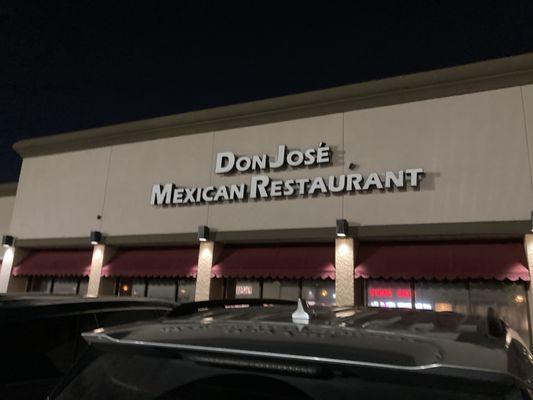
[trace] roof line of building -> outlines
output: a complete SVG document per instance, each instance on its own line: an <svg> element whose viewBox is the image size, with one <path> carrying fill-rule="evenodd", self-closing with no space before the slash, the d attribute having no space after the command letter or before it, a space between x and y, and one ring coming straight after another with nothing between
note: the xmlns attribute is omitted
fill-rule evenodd
<svg viewBox="0 0 533 400"><path fill-rule="evenodd" d="M17 190L18 182L6 182L4 183L0 183L0 197L14 196L15 195Z"/></svg>
<svg viewBox="0 0 533 400"><path fill-rule="evenodd" d="M479 62L465 65L371 81L321 90L214 108L90 129L19 141L12 147L23 157L28 157L72 151L200 133L269 123L355 110L497 89L533 83L533 52L521 55Z"/></svg>

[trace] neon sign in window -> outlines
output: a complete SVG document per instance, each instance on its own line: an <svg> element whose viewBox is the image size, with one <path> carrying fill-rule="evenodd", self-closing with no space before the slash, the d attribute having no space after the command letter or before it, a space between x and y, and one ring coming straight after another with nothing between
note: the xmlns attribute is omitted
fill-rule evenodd
<svg viewBox="0 0 533 400"><path fill-rule="evenodd" d="M252 285L237 285L236 288L236 295L241 296L251 296L253 293L253 289Z"/></svg>
<svg viewBox="0 0 533 400"><path fill-rule="evenodd" d="M368 281L367 292L368 305L371 307L396 308L412 308L412 291L409 283L400 281Z"/></svg>

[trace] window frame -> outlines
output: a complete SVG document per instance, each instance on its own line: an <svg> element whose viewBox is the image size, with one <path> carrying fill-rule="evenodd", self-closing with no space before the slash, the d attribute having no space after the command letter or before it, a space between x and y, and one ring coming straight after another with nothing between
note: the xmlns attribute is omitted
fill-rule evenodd
<svg viewBox="0 0 533 400"><path fill-rule="evenodd" d="M286 281L297 282L297 298L303 298L302 293L304 281L330 281L335 282L335 279L306 279L302 278L296 279L286 279L264 278L249 279L241 278L223 278L223 299L235 299L236 297L235 290L236 282L240 280L248 280L260 283L260 299L263 299L264 291L264 285L265 281L279 281L281 282ZM366 288L365 290L365 297L366 295ZM366 298L365 303L366 305Z"/></svg>
<svg viewBox="0 0 533 400"><path fill-rule="evenodd" d="M37 292L35 293L41 293L61 295L66 295L64 296L73 295L81 295L80 290L81 284L84 279L89 277L84 276L80 277L81 276L76 276L71 279L76 279L76 289L75 293L69 294L71 293L54 293L55 283L56 285L57 281L66 278L63 276L44 276L30 275L27 280L25 293L29 293L34 292L32 289L36 278L43 278L50 279L51 282L49 291Z"/></svg>

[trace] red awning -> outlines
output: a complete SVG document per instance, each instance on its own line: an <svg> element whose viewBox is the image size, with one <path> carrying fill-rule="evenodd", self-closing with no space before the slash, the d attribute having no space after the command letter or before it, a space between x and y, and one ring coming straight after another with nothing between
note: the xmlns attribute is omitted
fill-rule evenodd
<svg viewBox="0 0 533 400"><path fill-rule="evenodd" d="M18 265L13 268L12 273L15 276L87 276L89 275L92 256L92 251L84 250L43 250L34 252L27 257Z"/></svg>
<svg viewBox="0 0 533 400"><path fill-rule="evenodd" d="M465 279L476 279L519 280L526 281L530 280L523 244L519 243L419 243L401 244L361 245L357 259L357 265L355 269L355 276L366 278L404 279L431 279L442 280Z"/></svg>
<svg viewBox="0 0 533 400"><path fill-rule="evenodd" d="M229 247L224 249L220 258L217 263L212 269L212 276L219 278L254 278L319 279L335 279L334 261L335 253L334 245L297 245L295 246L261 246L239 247Z"/></svg>
<svg viewBox="0 0 533 400"><path fill-rule="evenodd" d="M192 248L153 248L127 249L119 251L111 261L102 268L102 275L106 277L112 276L133 277L196 277L198 257L198 247Z"/></svg>

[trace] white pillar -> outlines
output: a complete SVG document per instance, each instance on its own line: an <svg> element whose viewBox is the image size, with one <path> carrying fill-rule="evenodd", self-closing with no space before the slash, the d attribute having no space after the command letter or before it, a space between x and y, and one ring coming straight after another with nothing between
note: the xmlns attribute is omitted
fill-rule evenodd
<svg viewBox="0 0 533 400"><path fill-rule="evenodd" d="M213 282L211 276L212 268L221 252L223 248L223 244L210 241L203 242L200 242L198 260L198 268L196 280L195 301L204 301L212 299L223 299L223 288L220 282L216 281L217 285L212 285Z"/></svg>
<svg viewBox="0 0 533 400"><path fill-rule="evenodd" d="M198 260L198 267L196 280L195 297L195 301L202 301L209 300L211 279L211 271L214 261L215 243L212 241L203 241L205 242L200 242Z"/></svg>
<svg viewBox="0 0 533 400"><path fill-rule="evenodd" d="M355 297L354 279L355 257L355 252L356 244L353 238L337 238L335 241L335 260L336 276L335 280L336 300L336 304L339 306L353 306Z"/></svg>
<svg viewBox="0 0 533 400"><path fill-rule="evenodd" d="M11 277L12 268L20 262L28 253L27 251L16 247L17 246L11 246L6 249L3 257L0 272L0 293L7 293Z"/></svg>
<svg viewBox="0 0 533 400"><path fill-rule="evenodd" d="M107 246L103 244L93 246L93 253L91 263L91 267L89 277L88 287L86 297L97 297L101 292L102 269L104 265L108 262L115 253L115 248Z"/></svg>
<svg viewBox="0 0 533 400"><path fill-rule="evenodd" d="M0 293L7 293L8 288L12 269L14 261L15 251L15 247L10 247L5 250L4 255L2 261L2 266L0 272Z"/></svg>

